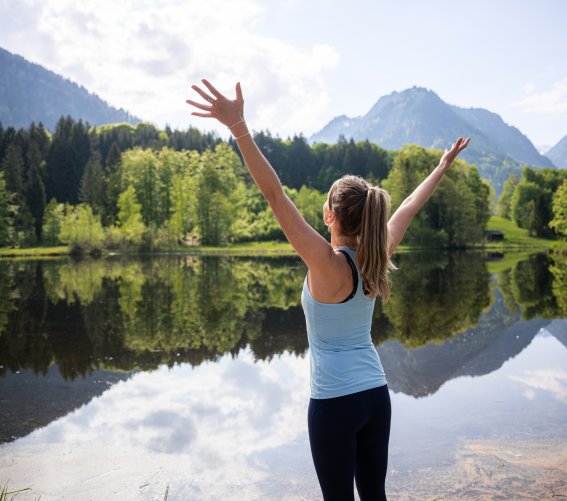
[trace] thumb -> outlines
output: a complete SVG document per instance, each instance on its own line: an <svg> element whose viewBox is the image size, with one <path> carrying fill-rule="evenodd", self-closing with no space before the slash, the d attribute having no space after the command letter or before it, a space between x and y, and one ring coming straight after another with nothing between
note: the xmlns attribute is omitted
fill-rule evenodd
<svg viewBox="0 0 567 501"><path fill-rule="evenodd" d="M239 81L236 85L236 94L237 100L242 101L243 101L243 97L240 83Z"/></svg>

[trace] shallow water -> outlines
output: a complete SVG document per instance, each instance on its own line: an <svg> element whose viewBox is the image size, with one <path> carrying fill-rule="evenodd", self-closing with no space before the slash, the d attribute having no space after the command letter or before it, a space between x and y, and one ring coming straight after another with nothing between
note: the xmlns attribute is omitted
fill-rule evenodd
<svg viewBox="0 0 567 501"><path fill-rule="evenodd" d="M20 499L148 499L204 499L321 499L310 455L306 422L309 364L299 293L305 270L298 260L209 258L205 259L166 258L142 261L54 262L0 262L4 294L0 295L0 434L0 479L9 479L11 488L32 487L32 492L18 495ZM400 271L394 277L392 303L376 308L373 335L388 378L393 410L387 490L392 499L550 499L555 495L567 495L567 313L564 309L563 263L535 255L506 267L475 254L419 255L399 256Z"/></svg>

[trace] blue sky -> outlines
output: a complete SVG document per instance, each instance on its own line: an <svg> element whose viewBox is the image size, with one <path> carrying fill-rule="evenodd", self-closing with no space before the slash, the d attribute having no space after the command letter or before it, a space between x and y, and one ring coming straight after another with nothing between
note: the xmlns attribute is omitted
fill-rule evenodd
<svg viewBox="0 0 567 501"><path fill-rule="evenodd" d="M416 85L433 89L446 102L466 107L483 107L499 113L506 121L522 130L535 144L554 144L567 133L567 1L561 0L514 0L463 2L412 0L381 1L359 0L208 0L204 1L126 0L119 2L104 0L76 2L69 0L0 0L0 46L67 76L110 102L162 127L165 123L184 128L190 123L204 129L214 128L213 122L191 117L184 101L191 93L189 85L205 76L229 94L233 92L233 82L242 81L248 121L254 129L267 128L283 136L300 131L310 136L338 114L353 116L365 114L380 96Z"/></svg>

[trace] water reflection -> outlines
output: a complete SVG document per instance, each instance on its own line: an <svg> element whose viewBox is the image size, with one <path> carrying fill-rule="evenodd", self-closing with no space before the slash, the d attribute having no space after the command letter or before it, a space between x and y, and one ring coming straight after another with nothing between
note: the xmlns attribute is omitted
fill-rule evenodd
<svg viewBox="0 0 567 501"><path fill-rule="evenodd" d="M48 449L59 444L73 444L74 449L91 448L99 461L103 455L111 454L105 460L108 465L117 460L118 451L111 452L114 446L143 458L156 457L175 478L177 499L223 499L227 490L243 489L259 500L259 484L270 479L274 463L284 466L279 452L289 448L297 454L297 439L301 440L304 474L306 479L311 477L304 425L305 397L308 390L305 378L305 359L289 355L276 358L270 362L256 361L250 350L242 350L235 359L229 354L212 363L205 363L196 368L184 363L171 368L163 366L152 372L137 373L126 382L116 384L88 404L18 441L18 447L25 448L34 444L41 444ZM144 475L150 476L155 463L143 459L136 462ZM139 471L133 476L143 484ZM289 478L287 482L294 483L296 479Z"/></svg>
<svg viewBox="0 0 567 501"><path fill-rule="evenodd" d="M150 499L162 496L167 484L176 485L169 499L301 499L318 499L318 489L309 454L305 418L308 390L307 342L300 295L305 269L298 259L169 257L152 259L110 259L91 261L0 261L0 442L7 442L0 451L0 474L27 483L23 471L36 471L49 500L70 494L106 498L111 491L128 498ZM492 275L481 253L419 254L398 255L399 271L393 275L393 300L383 307L377 303L372 334L384 364L396 412L392 437L391 492L401 495L410 486L419 493L418 470L456 468L455 456L469 469L471 457L455 455L459 447L488 450L478 441L533 436L548 440L567 437L563 417L567 408L567 313L567 261L534 254ZM50 483L51 461L56 457L61 474Z"/></svg>
<svg viewBox="0 0 567 501"><path fill-rule="evenodd" d="M237 499L319 499L318 488L309 453L306 425L308 359L285 353L267 361L257 361L250 349L243 349L235 356L227 355L194 368L186 363L131 375L130 379L117 383L89 403L17 441L3 446L0 472L25 484L23 471L35 470L34 482L43 488L44 499L56 499L88 492L89 497L108 499L111 494L130 499L154 499L162 497L169 484L169 500ZM427 499L428 481L435 477L447 483L445 493L449 499L458 499L470 487L461 469L478 467L474 458L461 452L500 440L498 452L506 461L505 450L515 452L528 437L563 443L567 438L565 422L567 349L546 329L532 331L532 341L520 354L491 373L481 377L461 376L450 381L430 398L415 399L402 393L392 393L394 416L392 432L388 492L396 498L411 491L418 499ZM502 491L502 499L520 499L518 485ZM536 468L525 478L530 482L541 472ZM567 321L555 323L555 328L566 330ZM59 464L56 475L51 466L54 460ZM57 480L49 484L50 475Z"/></svg>
<svg viewBox="0 0 567 501"><path fill-rule="evenodd" d="M24 368L43 374L56 363L64 378L70 380L99 369L119 370L152 369L163 363L187 362L196 365L250 345L257 359L268 359L285 351L302 355L307 348L303 315L299 300L305 269L298 259L266 259L173 257L141 260L112 259L80 262L1 261L0 269L0 376ZM562 317L567 314L567 260L554 260L544 255L535 255L496 275L496 287L491 287L486 263L480 253L455 253L432 255L417 253L398 256L399 271L393 275L393 293L391 301L383 307L377 304L372 337L377 344L390 340L399 341L405 347L417 348L432 342L440 344L467 330L489 332L503 329L519 319Z"/></svg>
<svg viewBox="0 0 567 501"><path fill-rule="evenodd" d="M255 360L269 360L284 352L303 356L307 349L304 319L299 300L305 269L298 259L266 258L173 257L154 259L112 259L88 261L0 261L0 377L22 370L44 375L59 371L64 380L71 382L78 377L96 380L97 371L128 372L186 363L195 366L249 346ZM393 275L393 299L383 307L377 302L372 335L384 362L391 389L415 396L431 395L448 380L465 374L478 375L494 371L529 344L546 319L566 316L567 260L552 259L544 255L534 255L495 275L493 283L481 253L417 254L398 255L399 271ZM33 419L26 428L18 426L5 432L1 440L33 430ZM4 401L15 407L7 390L2 391ZM9 382L0 378L0 388L8 388ZM10 422L4 410L2 422ZM534 319L529 325L521 321ZM83 392L88 402L89 392ZM28 383L35 388L39 383Z"/></svg>

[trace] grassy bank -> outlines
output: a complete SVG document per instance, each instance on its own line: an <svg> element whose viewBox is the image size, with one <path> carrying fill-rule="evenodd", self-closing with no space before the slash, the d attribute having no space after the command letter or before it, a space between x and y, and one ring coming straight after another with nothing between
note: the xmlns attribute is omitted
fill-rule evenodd
<svg viewBox="0 0 567 501"><path fill-rule="evenodd" d="M165 250L156 250L152 252L122 252L114 250L108 251L104 251L102 255L145 255L149 254L156 255L174 254L193 255L240 255L244 256L255 255L280 256L291 256L296 254L291 245L287 242L267 241L269 242L252 242L233 244L215 247L213 246L183 246L181 245L176 248ZM0 248L0 257L19 257L28 258L48 256L61 256L70 255L68 246L40 247L18 248Z"/></svg>
<svg viewBox="0 0 567 501"><path fill-rule="evenodd" d="M511 249L548 250L555 242L551 240L531 237L528 234L528 230L520 228L512 221L498 216L492 216L487 225L486 231L501 231L504 236L504 241L488 242L480 246L488 250L500 250L502 251Z"/></svg>
<svg viewBox="0 0 567 501"><path fill-rule="evenodd" d="M133 252L112 250L103 252L102 255L117 255L130 256L153 255L208 255L231 256L298 256L289 242L271 241L266 242L251 242L231 244L223 246L179 246L173 249L149 251L137 251ZM0 248L0 258L26 258L53 257L69 255L69 250L67 246L59 246L55 247ZM400 245L397 251L401 253L415 251L424 251L428 248L414 247Z"/></svg>
<svg viewBox="0 0 567 501"><path fill-rule="evenodd" d="M474 246L475 250L484 249L491 251L507 252L514 251L545 251L549 249L556 249L560 252L566 250L567 246L562 242L530 237L527 230L519 228L511 221L494 215L488 222L487 231L501 231L504 235L504 241L488 242ZM180 245L176 248L151 252L151 254L220 255L251 256L257 255L268 256L295 256L296 254L289 242L268 241L266 242L250 242L231 244L224 246L184 246ZM0 257L32 257L69 255L68 246L51 246L53 247L7 248L0 248ZM402 245L398 248L398 252L406 252L414 250L428 250L426 249ZM149 252L130 252L109 251L104 254L127 254L134 255L149 254Z"/></svg>
<svg viewBox="0 0 567 501"><path fill-rule="evenodd" d="M0 257L29 257L52 256L60 256L69 254L68 246L62 246L39 247L21 248L0 248Z"/></svg>

